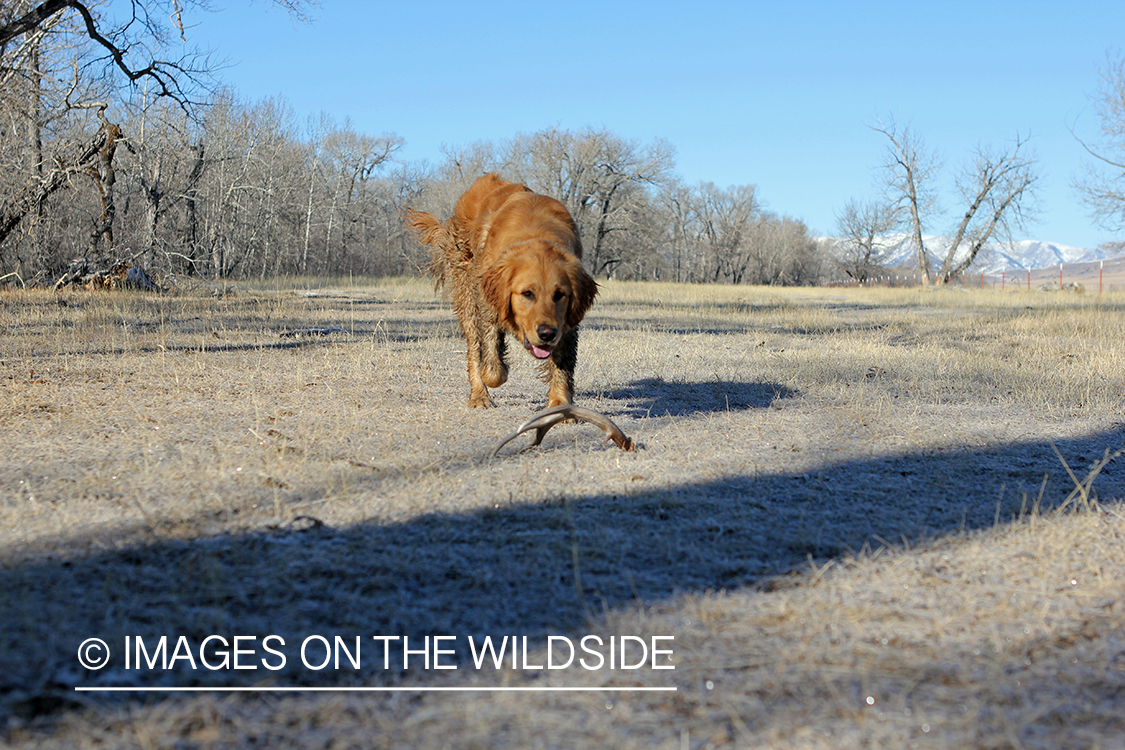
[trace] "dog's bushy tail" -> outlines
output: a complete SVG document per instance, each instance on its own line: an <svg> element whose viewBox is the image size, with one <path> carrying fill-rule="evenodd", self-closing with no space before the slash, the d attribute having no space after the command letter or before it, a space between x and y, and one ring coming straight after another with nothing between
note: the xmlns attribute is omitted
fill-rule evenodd
<svg viewBox="0 0 1125 750"><path fill-rule="evenodd" d="M430 247L431 256L425 271L435 280L435 287L439 289L448 283L451 265L459 256L455 234L449 220L443 223L432 214L408 208L403 211L403 220L419 242Z"/></svg>

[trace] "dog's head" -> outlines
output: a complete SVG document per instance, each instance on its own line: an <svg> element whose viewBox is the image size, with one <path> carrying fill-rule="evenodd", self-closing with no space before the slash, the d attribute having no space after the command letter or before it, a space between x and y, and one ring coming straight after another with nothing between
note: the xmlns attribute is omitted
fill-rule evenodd
<svg viewBox="0 0 1125 750"><path fill-rule="evenodd" d="M549 357L565 331L578 326L597 293L597 284L582 266L578 258L544 241L534 240L507 251L482 273L481 284L485 299L497 312L502 325L517 337L534 357L542 359Z"/></svg>

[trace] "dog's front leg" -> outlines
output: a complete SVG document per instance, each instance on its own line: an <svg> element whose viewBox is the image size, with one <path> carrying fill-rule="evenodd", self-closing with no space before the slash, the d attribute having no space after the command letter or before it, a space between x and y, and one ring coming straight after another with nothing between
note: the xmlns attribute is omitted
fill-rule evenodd
<svg viewBox="0 0 1125 750"><path fill-rule="evenodd" d="M498 387L507 381L509 372L506 362L506 339L494 312L488 305L478 299L475 311L469 316L469 320L462 320L462 326L468 345L468 371L471 389L470 407L493 407L495 404L487 389Z"/></svg>
<svg viewBox="0 0 1125 750"><path fill-rule="evenodd" d="M481 319L479 312L479 304L471 302L463 307L456 308L467 347L467 369L470 386L469 406L476 408L481 407L486 408L495 406L486 386L486 382L489 378L485 364L487 357L484 350L487 338L487 323Z"/></svg>
<svg viewBox="0 0 1125 750"><path fill-rule="evenodd" d="M473 336L467 336L467 366L470 389L469 406L474 407L491 407L495 405L482 378L480 338L475 332Z"/></svg>
<svg viewBox="0 0 1125 750"><path fill-rule="evenodd" d="M482 356L481 366L483 381L488 387L494 388L503 385L508 379L509 371L506 361L506 339L505 332L496 324L483 323L481 352Z"/></svg>
<svg viewBox="0 0 1125 750"><path fill-rule="evenodd" d="M578 329L568 329L562 336L558 344L547 361L544 375L549 385L547 408L565 404L573 403L574 375L577 357Z"/></svg>

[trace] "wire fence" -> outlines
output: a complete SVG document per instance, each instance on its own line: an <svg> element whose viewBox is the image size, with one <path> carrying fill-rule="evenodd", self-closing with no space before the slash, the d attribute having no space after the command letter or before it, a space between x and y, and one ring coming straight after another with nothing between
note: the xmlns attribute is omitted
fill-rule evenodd
<svg viewBox="0 0 1125 750"><path fill-rule="evenodd" d="M1034 269L1004 269L997 273L990 273L969 271L955 276L950 285L954 287L1018 291L1016 290L1069 291L1080 293L1100 293L1125 290L1125 257L1078 263L1061 263L1056 266ZM840 279L827 283L827 287L877 288L907 288L927 285L924 277L916 272L889 271L873 275L863 279L849 278Z"/></svg>

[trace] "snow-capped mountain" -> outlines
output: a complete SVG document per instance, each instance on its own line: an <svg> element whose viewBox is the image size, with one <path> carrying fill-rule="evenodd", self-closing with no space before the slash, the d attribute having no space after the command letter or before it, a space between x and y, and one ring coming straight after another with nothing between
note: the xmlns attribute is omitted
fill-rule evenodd
<svg viewBox="0 0 1125 750"><path fill-rule="evenodd" d="M1063 263L1067 264L1100 260L1111 257L1111 253L1104 250L1080 248L1044 241L1025 240L1009 242L993 242L986 244L973 263L972 271L995 275L1005 270L1046 268ZM916 255L915 242L910 234L895 234L882 237L883 259L882 266L914 266ZM951 238L924 234L923 240L935 269L940 267L951 243ZM968 253L968 243L963 242L957 254Z"/></svg>
<svg viewBox="0 0 1125 750"><path fill-rule="evenodd" d="M1103 250L1079 248L1042 241L1025 240L1013 242L989 243L976 262L985 273L994 273L1002 270L1020 268L1024 269L1043 268L1064 264L1103 260L1111 256L1110 252Z"/></svg>

